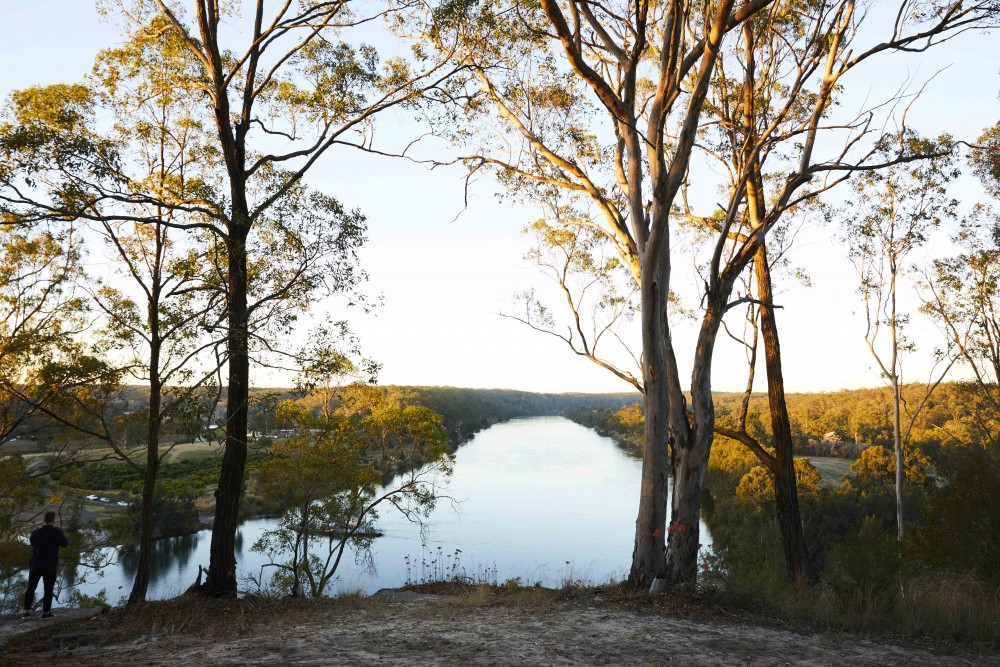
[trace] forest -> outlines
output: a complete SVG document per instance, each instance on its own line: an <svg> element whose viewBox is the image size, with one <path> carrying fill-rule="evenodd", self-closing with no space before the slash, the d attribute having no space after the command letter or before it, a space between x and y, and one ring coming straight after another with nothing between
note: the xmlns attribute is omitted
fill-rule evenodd
<svg viewBox="0 0 1000 667"><path fill-rule="evenodd" d="M786 563L776 547L783 540L774 511L775 486L773 476L754 452L737 440L721 436L713 443L701 505L713 539L713 555L702 563L699 581L796 616L857 629L880 627L896 632L955 637L970 640L991 636L994 619L989 591L996 587L1000 540L1000 473L990 445L993 429L979 430L994 419L968 409L977 403L978 386L956 382L937 386L933 399L919 414L907 415L909 441L904 465L905 505L911 528L905 540L894 539L896 518L891 389L885 388L812 394L789 394L786 398L793 442L796 488L801 508L801 523L808 549L807 570L811 595L800 595L789 584ZM571 409L569 417L618 441L637 457L642 453L643 409L639 402L618 409ZM762 443L774 442L766 424L767 396L751 395L747 430ZM720 421L724 423L739 415L742 395L722 394L715 397ZM851 462L849 472L838 479L816 469L817 458L838 457ZM912 399L926 395L927 386L905 386L902 394Z"/></svg>
<svg viewBox="0 0 1000 667"><path fill-rule="evenodd" d="M626 590L654 597L711 588L775 609L861 628L880 623L911 633L994 635L998 611L1000 363L1000 122L960 133L927 131L911 121L931 76L911 75L899 89L867 86L864 77L906 66L913 53L944 68L947 48L1000 28L998 1L694 0L394 2L100 0L98 9L117 33L80 80L12 90L0 110L0 529L3 585L8 594L20 587L25 535L46 506L63 507L79 561L98 571L103 547L130 533L139 553L128 608L145 604L154 539L195 529L211 516L211 563L192 591L207 599L237 597L237 526L249 514L276 513L281 521L253 546L273 559L273 587L296 597L324 596L348 547L367 548L378 535L371 518L392 507L418 522L438 500L432 475L450 475L455 447L492 423L529 415L565 414L621 441L643 461ZM502 315L616 378L629 393L599 395L380 385L381 365L352 324L381 306L362 261L374 220L345 202L346 185L315 177L323 163L362 155L461 170L465 204L475 183L489 181L501 203L531 209L526 260L541 280ZM796 260L801 229L827 225L856 270L842 287L864 319L863 341L883 386L808 394L786 392L779 328L798 316L780 300L788 286L808 279ZM719 393L714 384L723 340L745 356L746 391ZM850 476L821 483L809 456L852 459ZM86 491L116 509L104 522L87 523L79 497ZM715 554L705 562L698 533L703 515L714 535ZM254 384L276 375L292 387L269 390ZM915 383L910 364L931 370ZM211 443L218 458L196 454Z"/></svg>

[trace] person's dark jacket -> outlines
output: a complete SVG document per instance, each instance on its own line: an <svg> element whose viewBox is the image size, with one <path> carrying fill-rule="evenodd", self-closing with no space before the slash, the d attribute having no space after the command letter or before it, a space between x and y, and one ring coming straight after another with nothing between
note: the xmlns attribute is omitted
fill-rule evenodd
<svg viewBox="0 0 1000 667"><path fill-rule="evenodd" d="M30 563L30 569L40 571L52 571L56 569L58 564L58 548L68 546L68 541L62 530L52 525L47 524L36 529L31 533L30 542L32 549L32 555Z"/></svg>

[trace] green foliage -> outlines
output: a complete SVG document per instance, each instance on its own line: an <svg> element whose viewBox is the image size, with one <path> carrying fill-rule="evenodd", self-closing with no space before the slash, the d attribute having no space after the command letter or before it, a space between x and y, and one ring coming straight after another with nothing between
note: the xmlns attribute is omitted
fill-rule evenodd
<svg viewBox="0 0 1000 667"><path fill-rule="evenodd" d="M66 606L74 608L109 608L112 606L108 598L106 589L102 589L93 595L84 594L79 589L73 589L70 593L66 601Z"/></svg>
<svg viewBox="0 0 1000 667"><path fill-rule="evenodd" d="M29 507L36 506L43 501L43 496L39 477L31 475L20 458L2 457L0 461L0 540L5 540L11 537L15 531L15 526L19 524L17 515Z"/></svg>
<svg viewBox="0 0 1000 667"><path fill-rule="evenodd" d="M887 448L875 446L865 450L851 466L851 470L854 474L854 482L847 482L856 486L859 490L866 491L892 487L895 483L896 464L895 458ZM904 450L904 479L907 487L931 487L933 480L929 475L931 471L931 461L917 448L911 447Z"/></svg>
<svg viewBox="0 0 1000 667"><path fill-rule="evenodd" d="M644 427L644 414L642 405L639 401L626 404L615 412L610 408L592 408L574 407L564 413L567 417L581 424L593 428L602 435L613 438L633 456L641 456Z"/></svg>
<svg viewBox="0 0 1000 667"><path fill-rule="evenodd" d="M52 478L69 487L84 490L94 490L125 491L136 494L141 491L142 481L142 473L120 462L104 463L78 464L55 470L51 474ZM217 456L201 458L187 458L176 462L161 464L158 473L158 483L167 493L200 495L207 488L217 483L221 468L221 461ZM259 452L252 452L248 459L248 469L252 471L257 469L263 457Z"/></svg>
<svg viewBox="0 0 1000 667"><path fill-rule="evenodd" d="M76 469L80 472L75 475L68 475L72 467L53 471L52 478L63 483L79 489L102 490L119 490L141 480L141 474L134 469L119 463L97 463L93 464L77 464Z"/></svg>
<svg viewBox="0 0 1000 667"><path fill-rule="evenodd" d="M633 432L644 428L645 415L641 403L636 402L625 406L618 410L614 416L617 422L623 428Z"/></svg>
<svg viewBox="0 0 1000 667"><path fill-rule="evenodd" d="M413 401L441 415L450 440L455 443L463 442L476 432L497 423L520 417L561 414L576 420L579 412L594 408L616 409L636 400L637 394L631 393L594 395L584 394L542 394L512 390L490 389L466 389L446 387L401 387L414 395Z"/></svg>
<svg viewBox="0 0 1000 667"><path fill-rule="evenodd" d="M872 516L866 516L855 530L850 531L832 552L824 580L830 583L836 591L849 594L858 593L866 597L876 598L898 585L901 577L902 547L892 534Z"/></svg>
<svg viewBox="0 0 1000 667"><path fill-rule="evenodd" d="M22 181L31 187L46 184L51 191L54 217L69 220L81 213L91 202L82 189L77 177L106 178L116 169L118 157L113 144L91 132L90 125L94 119L95 103L93 92L82 84L54 84L47 86L36 86L11 93L9 103L0 117L0 155L4 157L0 171L0 193ZM19 194L11 197L0 197L0 212L8 221L36 219L39 212L17 206L23 202Z"/></svg>
<svg viewBox="0 0 1000 667"><path fill-rule="evenodd" d="M0 459L0 610L13 613L23 605L24 579L21 574L30 556L30 550L22 539L36 515L32 510L45 502L39 479L29 475L20 459L5 457Z"/></svg>
<svg viewBox="0 0 1000 667"><path fill-rule="evenodd" d="M887 387L816 393L791 393L786 396L796 455L837 456L855 460L869 444L892 447L891 389ZM940 384L916 418L910 437L910 443L932 458L943 448L990 442L990 434L981 425L990 423L991 406L982 398L982 390L974 384L966 382L947 382ZM764 393L751 396L749 425L756 424L753 435L766 444L770 439L770 420L762 417L767 415L767 398ZM725 424L738 412L742 394L722 393L714 396L718 423ZM926 391L926 385L915 383L901 386L904 422L910 420L906 405L919 403ZM833 437L824 439L831 432Z"/></svg>
<svg viewBox="0 0 1000 667"><path fill-rule="evenodd" d="M909 252L923 244L931 231L952 215L957 202L947 197L947 186L959 173L955 163L952 138L946 134L932 139L919 136L906 129L897 136L885 136L875 148L880 162L889 162L900 157L928 156L880 169L866 171L853 182L857 198L854 208L858 213L850 219L848 229L852 254L861 276L861 290L867 299L878 291L882 300L891 287L887 277L904 272L903 260ZM879 315L873 312L871 316L877 319Z"/></svg>
<svg viewBox="0 0 1000 667"><path fill-rule="evenodd" d="M1000 217L988 206L976 205L963 221L954 239L960 250L956 256L934 260L932 270L925 277L924 290L928 296L922 309L934 318L947 335L949 344L972 372L972 378L961 385L965 392L962 418L941 424L941 429L954 440L967 444L975 443L995 447L999 442L996 435L1000 430L1000 394L997 387L1000 380L1000 308Z"/></svg>
<svg viewBox="0 0 1000 667"><path fill-rule="evenodd" d="M775 492L774 477L770 470L760 465L756 465L747 472L740 480L735 492L737 498L745 502L754 502L763 508L773 505ZM793 461L796 479L796 486L799 496L818 493L822 480L818 470L805 459L798 458Z"/></svg>
<svg viewBox="0 0 1000 667"><path fill-rule="evenodd" d="M708 466L710 471L737 475L737 479L754 467L758 465L759 461L752 451L743 444L729 438L718 436L713 443Z"/></svg>
<svg viewBox="0 0 1000 667"><path fill-rule="evenodd" d="M1000 599L996 594L1000 514L1000 470L995 456L982 448L949 445L941 449L931 477L928 459L916 450L907 458L908 487L907 506L913 508L908 536L902 544L895 537L895 510L889 466L893 459L880 447L872 447L855 465L856 476L835 491L825 486L800 495L803 523L816 577L808 589L794 590L785 578L778 527L768 504L759 498L768 491L769 476L763 468L749 468L733 456L740 446L718 439L713 449L713 464L706 476L712 502L707 504L705 518L712 530L714 554L705 561L701 582L721 588L752 605L846 629L877 629L958 640L995 641L995 623L1000 614Z"/></svg>
<svg viewBox="0 0 1000 667"><path fill-rule="evenodd" d="M949 571L970 574L980 580L1000 584L1000 571L996 568L1000 558L1000 465L995 454L979 448L950 451L939 464L939 473L944 479L942 484L930 492L919 522L914 525L908 554L918 565L940 571Z"/></svg>
<svg viewBox="0 0 1000 667"><path fill-rule="evenodd" d="M986 129L976 142L976 147L970 151L969 161L975 173L993 197L1000 199L1000 121L992 127Z"/></svg>
<svg viewBox="0 0 1000 667"><path fill-rule="evenodd" d="M190 534L202 528L194 501L195 497L190 493L174 491L169 491L166 484L161 484L154 495L154 521L152 533L154 537L163 537ZM130 506L128 515L132 518L136 533L139 529L139 513L141 508L137 503Z"/></svg>
<svg viewBox="0 0 1000 667"><path fill-rule="evenodd" d="M451 463L441 417L422 405L407 404L398 392L360 385L338 389L328 387L327 391L337 395L335 410L329 396L321 401L326 408L319 415L292 400L278 403L275 414L279 423L296 431L292 437L269 448L256 479L255 491L284 510L277 527L264 533L252 549L268 556L274 569L269 584L296 595L307 593L313 597L323 595L336 573L347 546L351 546L363 560L375 535L373 525L384 502L418 523L429 514L437 499L438 477L451 475Z"/></svg>
<svg viewBox="0 0 1000 667"><path fill-rule="evenodd" d="M32 226L11 224L17 217L6 212L0 201L0 443L5 442L22 424L29 423L38 411L45 408L63 387L73 385L83 373L66 373L61 383L45 382L53 364L72 369L80 349L74 337L82 327L86 303L75 293L74 284L80 276L81 238L71 229L37 224Z"/></svg>
<svg viewBox="0 0 1000 667"><path fill-rule="evenodd" d="M3 456L0 460L0 609L14 611L19 606L18 596L23 594L23 588L18 589L22 581L21 573L30 555L30 551L21 539L37 515L32 510L45 502L39 478L30 474L26 469L22 459Z"/></svg>

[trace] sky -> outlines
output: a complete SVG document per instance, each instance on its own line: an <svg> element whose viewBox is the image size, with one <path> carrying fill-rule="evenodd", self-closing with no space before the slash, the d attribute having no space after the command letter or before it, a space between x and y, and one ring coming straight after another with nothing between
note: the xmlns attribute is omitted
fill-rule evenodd
<svg viewBox="0 0 1000 667"><path fill-rule="evenodd" d="M348 315L367 355L382 363L381 384L509 388L533 391L578 392L630 391L630 386L575 355L560 340L533 332L501 314L512 312L514 295L531 288L547 289L545 278L523 257L529 245L520 228L540 216L530 208L496 198L496 187L486 179L473 184L465 205L463 173L456 169L429 170L418 164L349 151L327 154L308 179L311 185L366 213L370 239L362 253L362 264L371 277L367 292L381 296L382 304L370 317L329 303L330 311ZM776 298L787 391L827 391L880 385L882 381L864 341L864 316L857 293L857 276L843 243L836 239L836 226L809 225L800 231L790 259L811 278L811 285L783 283ZM927 135L947 131L970 141L1000 117L1000 40L968 34L928 54L879 61L891 65L851 73L845 105L860 105L908 80L933 79L909 116L910 124ZM21 87L79 80L89 72L96 51L122 41L114 28L101 21L91 0L0 0L0 98ZM933 325L916 313L917 300L904 284L904 307L914 314L910 332L919 349L904 362L904 379L925 379L931 350L942 344ZM721 391L741 391L747 379L743 349L722 335L713 366L714 389ZM689 377L696 329L693 324L679 327L675 337L682 377ZM946 251L947 234L912 255L917 262ZM982 194L968 178L954 192L968 205ZM258 385L287 384L288 378L258 372L253 381ZM690 261L681 262L677 272L690 276ZM731 317L738 327L741 313Z"/></svg>

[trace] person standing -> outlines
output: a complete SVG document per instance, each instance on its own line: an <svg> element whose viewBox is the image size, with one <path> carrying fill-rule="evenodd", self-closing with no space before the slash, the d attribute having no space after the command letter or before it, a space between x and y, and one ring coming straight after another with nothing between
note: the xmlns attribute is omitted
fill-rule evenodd
<svg viewBox="0 0 1000 667"><path fill-rule="evenodd" d="M68 541L62 530L54 525L56 515L55 511L46 511L44 515L44 524L31 533L30 540L32 554L29 566L28 586L25 594L23 618L30 618L36 588L40 578L43 582L44 589L42 618L52 618L51 606L57 571L59 548L68 546Z"/></svg>

